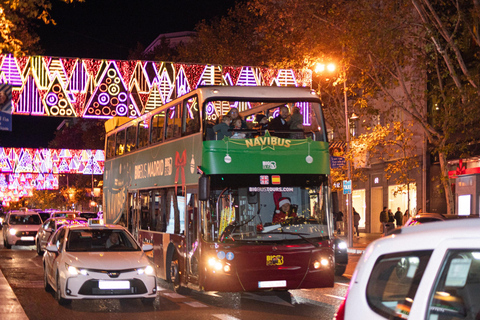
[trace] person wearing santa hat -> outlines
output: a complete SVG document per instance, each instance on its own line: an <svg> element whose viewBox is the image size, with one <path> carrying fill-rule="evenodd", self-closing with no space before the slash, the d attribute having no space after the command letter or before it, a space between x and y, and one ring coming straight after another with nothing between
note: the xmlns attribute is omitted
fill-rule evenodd
<svg viewBox="0 0 480 320"><path fill-rule="evenodd" d="M278 204L278 208L275 213L272 220L272 224L277 224L283 222L288 218L294 218L297 216L295 212L292 212L290 199L286 197L283 197L279 199Z"/></svg>

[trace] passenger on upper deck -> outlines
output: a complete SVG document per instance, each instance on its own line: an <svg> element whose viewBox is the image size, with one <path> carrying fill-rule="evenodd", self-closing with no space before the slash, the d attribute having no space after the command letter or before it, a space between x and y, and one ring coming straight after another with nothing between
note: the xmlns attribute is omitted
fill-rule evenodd
<svg viewBox="0 0 480 320"><path fill-rule="evenodd" d="M298 107L294 107L292 110L292 114L290 118L290 129L293 130L299 130L299 129L303 130L303 118ZM300 139L304 138L304 136L303 132L294 132L290 134L290 138L296 139Z"/></svg>
<svg viewBox="0 0 480 320"><path fill-rule="evenodd" d="M263 114L257 114L255 120L256 124L254 128L258 130L265 130L267 129L269 124L268 117L267 117Z"/></svg>
<svg viewBox="0 0 480 320"><path fill-rule="evenodd" d="M246 138L246 134L242 132L236 131L234 131L232 136L230 137L233 139L244 139ZM238 118L233 121L234 123L234 129L237 130L241 130L242 128L242 120Z"/></svg>
<svg viewBox="0 0 480 320"><path fill-rule="evenodd" d="M228 136L228 137L232 136L232 133L233 132L229 131L232 120L230 116L226 115L222 117L222 122L213 126L213 129L216 135L216 140L221 140L225 137L223 136Z"/></svg>
<svg viewBox="0 0 480 320"><path fill-rule="evenodd" d="M269 130L278 131L286 131L290 130L290 125L288 121L289 114L289 110L287 106L281 106L280 109L279 115L272 120L271 121L268 127ZM288 138L289 137L289 133L277 133L273 132L272 135L274 135L278 137Z"/></svg>
<svg viewBox="0 0 480 320"><path fill-rule="evenodd" d="M231 117L232 121L230 128L232 129L234 128L234 124L236 119L240 119L242 121L242 125L241 127L242 129L246 129L247 127L247 125L245 121L241 117L237 108L231 108L227 115Z"/></svg>

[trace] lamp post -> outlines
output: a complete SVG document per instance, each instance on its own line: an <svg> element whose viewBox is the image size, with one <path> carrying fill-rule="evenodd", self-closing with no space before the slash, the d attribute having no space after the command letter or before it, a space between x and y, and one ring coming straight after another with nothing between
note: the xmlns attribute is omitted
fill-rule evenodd
<svg viewBox="0 0 480 320"><path fill-rule="evenodd" d="M347 181L350 181L351 185L350 193L347 193L347 237L348 247L353 247L353 218L352 195L353 183L351 183L351 162L347 159ZM350 147L350 139L348 107L347 93L346 80L346 70L344 70L344 103L345 113L346 135L346 154L348 154Z"/></svg>

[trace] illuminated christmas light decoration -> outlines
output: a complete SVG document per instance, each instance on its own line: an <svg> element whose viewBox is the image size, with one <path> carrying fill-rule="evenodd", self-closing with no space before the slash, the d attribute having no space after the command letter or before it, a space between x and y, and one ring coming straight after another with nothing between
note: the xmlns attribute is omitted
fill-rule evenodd
<svg viewBox="0 0 480 320"><path fill-rule="evenodd" d="M283 69L279 70L247 66L228 66L201 64L181 64L157 61L124 60L120 61L95 59L67 58L36 56L14 57L10 54L0 55L0 83L8 83L14 86L12 90L12 114L66 117L83 117L107 119L117 115L135 118L155 107L161 101L156 97L159 93L164 104L195 89L201 85L226 85L259 86L263 85L280 86L311 86L311 71ZM217 113L226 107L222 105L216 106Z"/></svg>
<svg viewBox="0 0 480 320"><path fill-rule="evenodd" d="M105 155L103 150L47 149L11 148L6 148L0 147L0 198L8 202L18 201L18 198L32 196L31 189L44 190L54 190L59 188L59 173L76 174L103 175Z"/></svg>

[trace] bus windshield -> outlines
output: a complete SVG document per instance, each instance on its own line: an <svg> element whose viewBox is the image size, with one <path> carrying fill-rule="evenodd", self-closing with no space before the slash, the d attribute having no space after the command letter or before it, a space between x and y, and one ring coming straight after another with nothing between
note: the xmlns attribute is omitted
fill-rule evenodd
<svg viewBox="0 0 480 320"><path fill-rule="evenodd" d="M330 236L330 229L327 212L329 190L326 182L316 186L266 187L248 187L228 188L213 190L210 203L211 209L205 211L207 216L203 218L204 224L204 236L207 241L230 243L228 242L280 242L311 243L317 245L316 241L325 239Z"/></svg>

